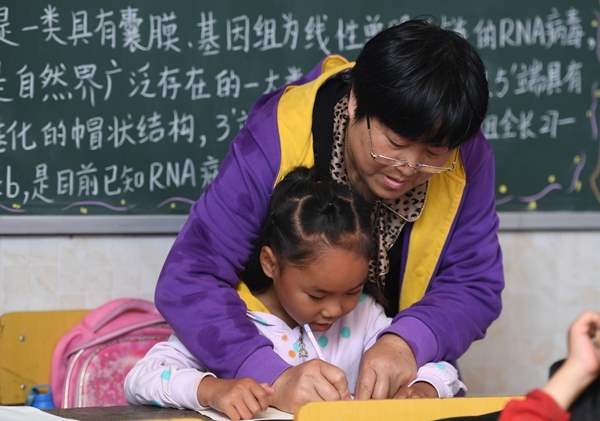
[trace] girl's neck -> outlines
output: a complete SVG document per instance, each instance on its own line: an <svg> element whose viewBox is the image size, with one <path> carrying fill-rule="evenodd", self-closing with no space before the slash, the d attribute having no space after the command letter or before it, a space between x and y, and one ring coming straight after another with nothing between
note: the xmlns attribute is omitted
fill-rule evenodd
<svg viewBox="0 0 600 421"><path fill-rule="evenodd" d="M295 320L290 317L282 306L278 298L272 284L267 290L261 293L255 295L255 297L261 301L268 309L271 313L279 318L287 324L291 328L295 328L298 324Z"/></svg>

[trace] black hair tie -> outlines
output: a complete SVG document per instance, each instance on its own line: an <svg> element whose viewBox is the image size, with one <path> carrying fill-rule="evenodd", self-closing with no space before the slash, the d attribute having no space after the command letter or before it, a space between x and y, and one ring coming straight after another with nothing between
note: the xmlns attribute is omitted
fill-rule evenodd
<svg viewBox="0 0 600 421"><path fill-rule="evenodd" d="M337 207L333 200L330 200L325 206L323 212L327 217L330 221L334 219L337 213Z"/></svg>

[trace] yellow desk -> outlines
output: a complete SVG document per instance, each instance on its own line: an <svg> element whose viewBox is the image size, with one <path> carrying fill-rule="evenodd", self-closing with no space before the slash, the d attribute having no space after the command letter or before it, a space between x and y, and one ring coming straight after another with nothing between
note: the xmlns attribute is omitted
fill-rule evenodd
<svg viewBox="0 0 600 421"><path fill-rule="evenodd" d="M475 397L473 398L427 399L354 401L319 402L307 404L300 409L294 420L301 421L380 421L386 420L401 421L428 421L451 417L480 415L501 410L509 400L517 397Z"/></svg>

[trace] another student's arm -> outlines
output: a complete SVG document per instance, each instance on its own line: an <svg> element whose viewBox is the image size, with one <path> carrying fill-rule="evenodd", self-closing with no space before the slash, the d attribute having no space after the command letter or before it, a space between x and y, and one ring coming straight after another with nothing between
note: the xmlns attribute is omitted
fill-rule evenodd
<svg viewBox="0 0 600 421"><path fill-rule="evenodd" d="M172 336L168 341L156 344L149 350L145 357L136 363L125 379L124 388L126 398L129 403L171 407L181 409L190 409L197 410L207 408L198 402L197 393L199 385L205 377L210 376L214 377L213 373L206 372L200 363L196 360L176 337Z"/></svg>
<svg viewBox="0 0 600 421"><path fill-rule="evenodd" d="M498 421L520 421L524 420L533 421L545 421L549 420L556 421L570 421L570 415L565 409L561 408L551 396L539 389L535 389L527 394L525 400L511 400L502 411Z"/></svg>
<svg viewBox="0 0 600 421"><path fill-rule="evenodd" d="M462 355L474 340L482 338L491 322L497 318L501 309L501 292L504 286L501 252L497 236L498 219L495 207L495 164L490 145L480 132L465 151L466 157L467 182L462 200L461 209L447 242L436 272L430 282L427 291L422 299L396 316L390 328L383 332L397 334L410 346L418 367L430 361L453 361Z"/></svg>
<svg viewBox="0 0 600 421"><path fill-rule="evenodd" d="M600 331L600 312L588 311L583 313L574 321L569 330L568 346L569 350L569 356L543 388L534 390L526 395L526 400L516 400L509 402L501 414L500 421L508 421L525 419L530 420L549 420L566 421L570 419L568 409L579 396L600 374L600 342L595 338Z"/></svg>
<svg viewBox="0 0 600 421"><path fill-rule="evenodd" d="M581 314L570 326L568 340L569 356L547 383L542 390L549 395L564 409L568 409L575 400L600 374L600 312L588 311Z"/></svg>
<svg viewBox="0 0 600 421"><path fill-rule="evenodd" d="M257 329L246 317L246 307L234 289L238 281L238 273L246 262L268 207L268 203L279 165L279 146L276 134L277 127L273 122L275 134L268 133L266 128L257 129L264 138L259 144L248 125L241 131L233 142L216 178L192 207L188 220L178 235L162 269L156 290L155 302L158 308L191 353L221 378L250 377L260 382L271 384L289 365L274 352L270 341L259 334Z"/></svg>

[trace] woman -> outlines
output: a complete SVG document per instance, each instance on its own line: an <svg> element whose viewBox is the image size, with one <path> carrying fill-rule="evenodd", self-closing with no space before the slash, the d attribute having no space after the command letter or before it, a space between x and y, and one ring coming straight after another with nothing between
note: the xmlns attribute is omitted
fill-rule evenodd
<svg viewBox="0 0 600 421"><path fill-rule="evenodd" d="M372 202L378 252L370 264L368 282L379 290L394 321L363 358L355 394L360 399L392 397L414 378L418 367L429 361L458 359L474 340L482 337L501 309L500 295L503 285L501 254L497 238L498 217L495 210L493 153L479 130L487 109L488 91L483 64L474 49L460 36L423 21L409 21L381 32L366 44L354 65L338 56L328 57L298 82L260 98L250 112L246 125L235 138L216 178L194 205L167 258L157 286L156 304L186 347L220 377L248 377L273 385L275 406L286 409L286 402L298 402L301 391L312 388L310 379L322 375L302 365L292 368L274 353L272 346L245 317L246 307L234 290L266 213L272 187L296 166L308 166L351 187Z"/></svg>

